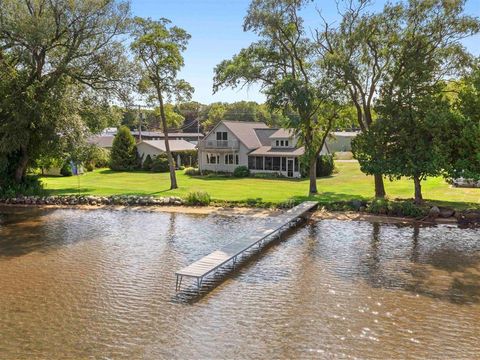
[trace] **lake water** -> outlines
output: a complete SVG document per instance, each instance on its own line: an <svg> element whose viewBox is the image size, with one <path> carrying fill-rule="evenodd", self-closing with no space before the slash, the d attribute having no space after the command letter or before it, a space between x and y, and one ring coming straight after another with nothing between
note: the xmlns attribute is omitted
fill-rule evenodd
<svg viewBox="0 0 480 360"><path fill-rule="evenodd" d="M98 210L90 211L68 209L50 210L0 208L0 358L146 358L150 359L259 358L479 358L480 351L480 230L460 230L452 226L418 227L327 220L314 222L290 232L283 241L274 244L248 262L211 291L196 298L187 290L176 297L174 271L248 232L264 220L245 217L197 216L180 214Z"/></svg>

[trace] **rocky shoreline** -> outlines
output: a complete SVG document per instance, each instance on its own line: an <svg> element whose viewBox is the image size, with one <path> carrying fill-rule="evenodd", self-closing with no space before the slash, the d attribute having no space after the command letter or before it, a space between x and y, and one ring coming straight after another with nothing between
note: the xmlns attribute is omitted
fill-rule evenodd
<svg viewBox="0 0 480 360"><path fill-rule="evenodd" d="M158 198L150 196L124 195L100 196L64 195L66 196L22 196L4 199L0 199L0 204L15 205L65 205L69 206L82 205L98 206L105 205L132 206L176 206L185 205L185 201L178 197L162 197Z"/></svg>
<svg viewBox="0 0 480 360"><path fill-rule="evenodd" d="M63 195L59 196L20 196L12 198L0 198L0 205L63 207L77 207L85 209L106 208L144 208L148 210L170 211L177 212L205 214L215 213L229 215L243 215L266 216L276 214L279 209L268 209L228 206L193 206L180 197L171 196L167 197L160 197L132 195L95 196L91 195ZM480 210L465 210L461 211L433 206L427 216L421 219L395 216L388 214L371 214L362 210L356 211L325 211L321 209L316 213L318 218L336 218L346 220L359 220L393 222L416 222L428 224L445 223L454 223L464 227L480 227Z"/></svg>

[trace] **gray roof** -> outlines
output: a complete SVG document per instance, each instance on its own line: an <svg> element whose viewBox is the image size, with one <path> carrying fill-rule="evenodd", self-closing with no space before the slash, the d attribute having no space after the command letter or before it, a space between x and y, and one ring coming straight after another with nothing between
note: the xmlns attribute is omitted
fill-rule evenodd
<svg viewBox="0 0 480 360"><path fill-rule="evenodd" d="M96 145L102 148L111 148L113 144L114 136L112 135L95 135L97 136L92 136L86 141L90 144Z"/></svg>
<svg viewBox="0 0 480 360"><path fill-rule="evenodd" d="M195 138L199 137L202 138L205 136L201 133L173 132L171 134L169 131L168 135L173 138L174 137ZM151 131L142 131L142 136L149 137L157 137L161 138L165 137L163 132ZM139 132L136 130L131 132L133 136L138 136Z"/></svg>
<svg viewBox="0 0 480 360"><path fill-rule="evenodd" d="M280 128L270 136L270 138L287 139L292 138L294 135L292 131L293 130L288 129Z"/></svg>
<svg viewBox="0 0 480 360"><path fill-rule="evenodd" d="M169 140L169 144L171 152L178 152L195 150L195 145L191 143L184 140ZM166 151L165 145L165 141L163 140L143 140L143 141L138 144L140 144L144 143L162 151Z"/></svg>
<svg viewBox="0 0 480 360"><path fill-rule="evenodd" d="M226 121L223 121L223 123L238 139L241 142L249 149L255 149L263 145L262 144L257 135L255 129L268 129L268 127L265 123L257 122Z"/></svg>
<svg viewBox="0 0 480 360"><path fill-rule="evenodd" d="M304 147L294 148L273 148L270 146L263 146L247 154L250 156L290 156L294 157L301 156L304 154Z"/></svg>
<svg viewBox="0 0 480 360"><path fill-rule="evenodd" d="M270 129L255 129L255 132L262 146L267 146L271 145L271 141L270 136L278 130L274 128Z"/></svg>

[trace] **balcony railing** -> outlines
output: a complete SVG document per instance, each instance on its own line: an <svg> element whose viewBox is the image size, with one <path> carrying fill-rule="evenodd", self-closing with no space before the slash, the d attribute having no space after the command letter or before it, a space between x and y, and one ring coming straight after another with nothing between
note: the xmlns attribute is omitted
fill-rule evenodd
<svg viewBox="0 0 480 360"><path fill-rule="evenodd" d="M239 147L239 142L236 140L204 140L199 143L201 148L208 149L238 149Z"/></svg>

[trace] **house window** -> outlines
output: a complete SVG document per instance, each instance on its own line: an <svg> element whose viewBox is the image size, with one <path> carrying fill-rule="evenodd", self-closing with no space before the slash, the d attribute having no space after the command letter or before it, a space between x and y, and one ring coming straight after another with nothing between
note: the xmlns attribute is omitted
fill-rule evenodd
<svg viewBox="0 0 480 360"><path fill-rule="evenodd" d="M256 161L255 159L256 165L256 170L263 170L264 168L264 161L263 157L255 157Z"/></svg>
<svg viewBox="0 0 480 360"><path fill-rule="evenodd" d="M229 139L228 138L227 132L216 132L216 140L221 140L225 141Z"/></svg>
<svg viewBox="0 0 480 360"><path fill-rule="evenodd" d="M272 157L265 157L265 170L272 170Z"/></svg>
<svg viewBox="0 0 480 360"><path fill-rule="evenodd" d="M210 164L219 164L219 155L211 154L207 153L207 163Z"/></svg>
<svg viewBox="0 0 480 360"><path fill-rule="evenodd" d="M256 157L252 156L249 156L248 159L248 168L251 170L255 170L256 168Z"/></svg>
<svg viewBox="0 0 480 360"><path fill-rule="evenodd" d="M281 165L282 171L286 171L286 158L282 157L281 160Z"/></svg>
<svg viewBox="0 0 480 360"><path fill-rule="evenodd" d="M282 146L284 146L284 142L282 139L280 142L280 146L284 147Z"/></svg>
<svg viewBox="0 0 480 360"><path fill-rule="evenodd" d="M294 161L294 171L296 172L300 171L299 170L298 158L295 158Z"/></svg>
<svg viewBox="0 0 480 360"><path fill-rule="evenodd" d="M225 164L234 165L238 165L239 161L239 159L238 154L226 154L225 157Z"/></svg>
<svg viewBox="0 0 480 360"><path fill-rule="evenodd" d="M280 169L280 162L281 158L279 157L273 157L272 164L273 164L272 166L272 170L277 171L281 170Z"/></svg>
<svg viewBox="0 0 480 360"><path fill-rule="evenodd" d="M279 145L279 140L276 140L276 147L280 146Z"/></svg>
<svg viewBox="0 0 480 360"><path fill-rule="evenodd" d="M289 145L289 141L287 140L285 140L285 146L288 147Z"/></svg>

